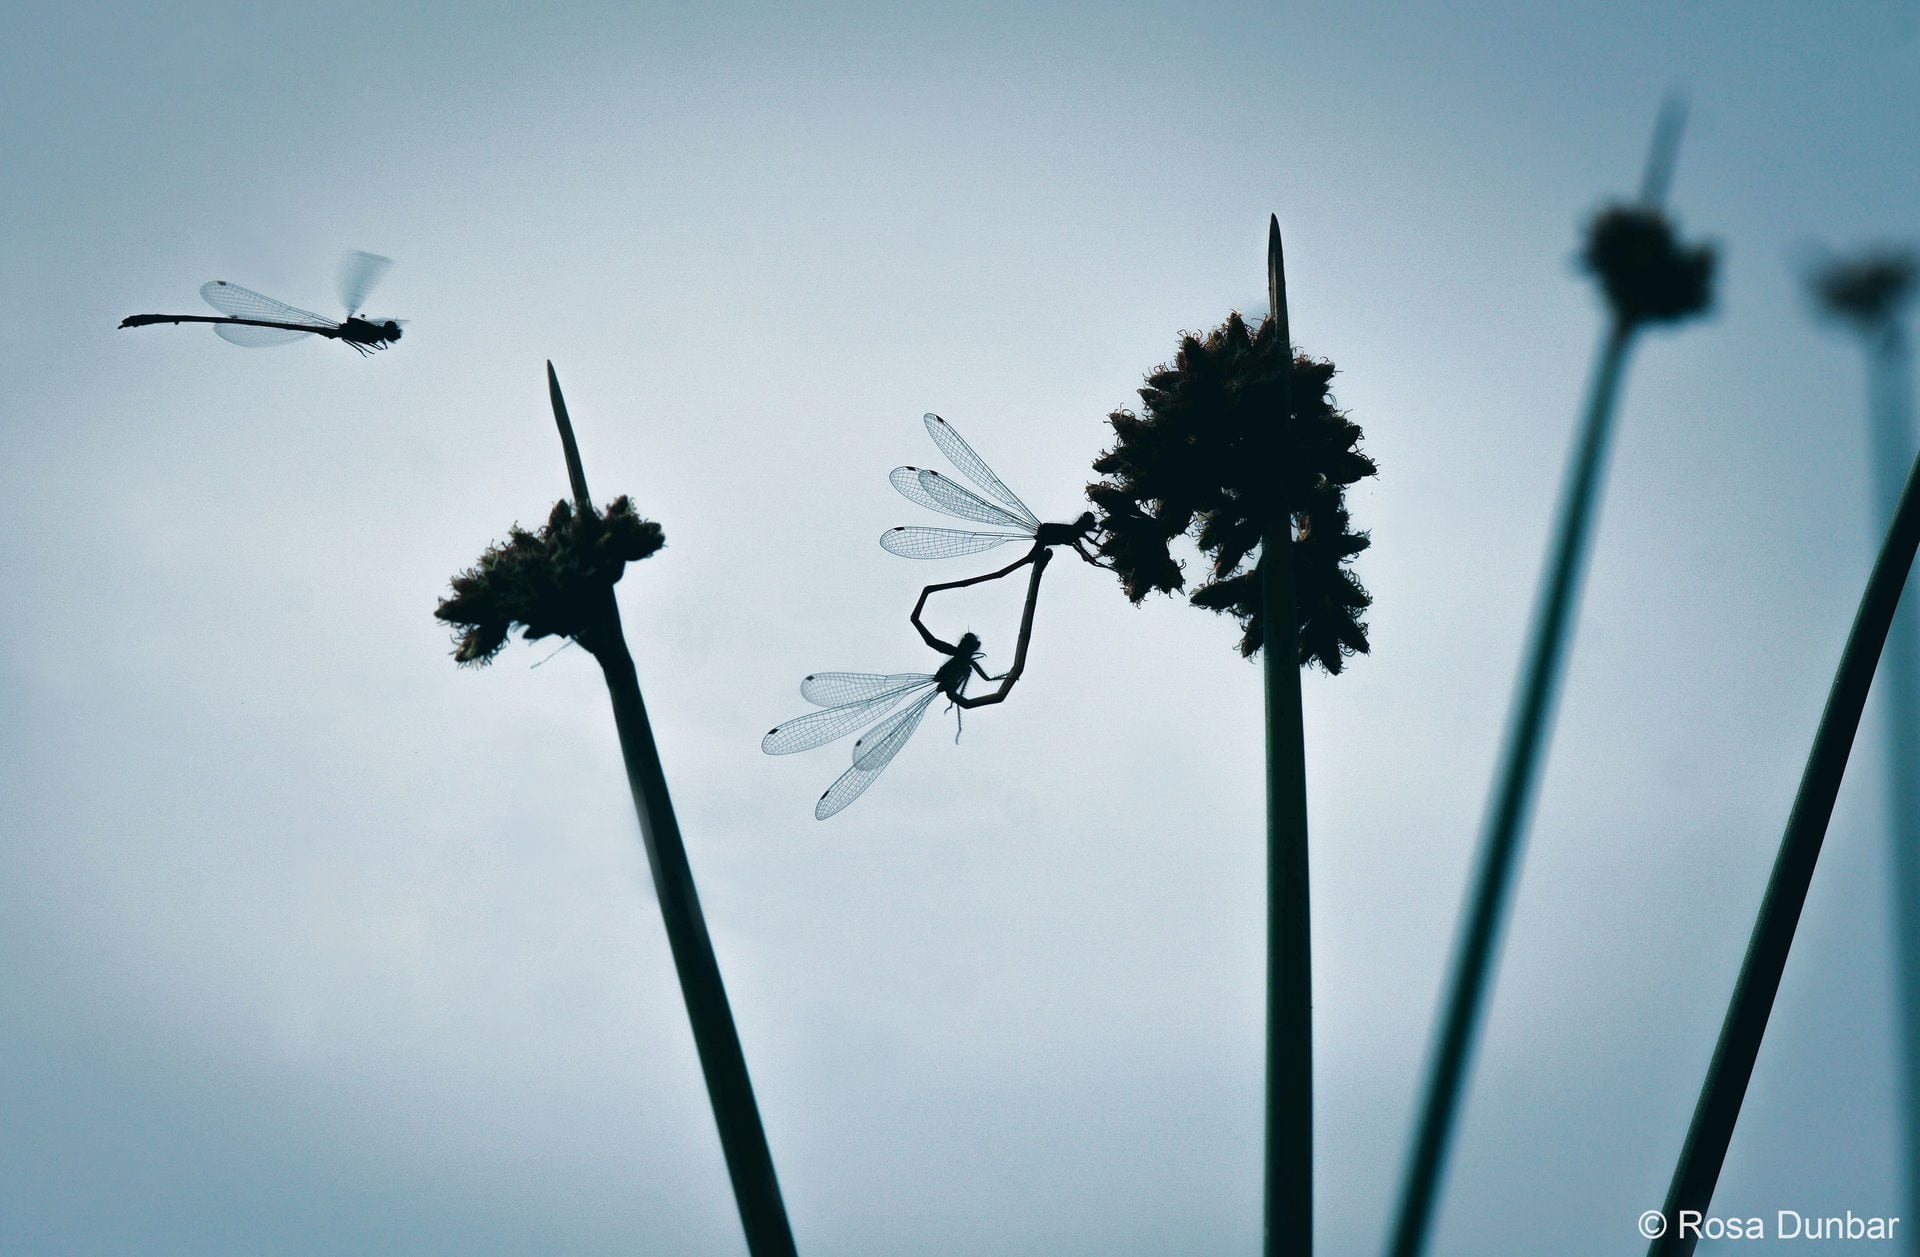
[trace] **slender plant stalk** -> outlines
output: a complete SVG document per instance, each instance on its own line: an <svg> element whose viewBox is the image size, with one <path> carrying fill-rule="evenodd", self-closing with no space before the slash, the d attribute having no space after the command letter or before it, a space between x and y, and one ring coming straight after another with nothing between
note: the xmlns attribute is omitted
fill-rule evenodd
<svg viewBox="0 0 1920 1257"><path fill-rule="evenodd" d="M1895 1004L1900 1018L1904 1159L1908 1212L1920 1214L1920 774L1910 767L1920 761L1920 611L1910 598L1904 613L1895 618L1877 684L1886 740L1887 816L1893 874L1890 882L1897 949ZM1907 349L1899 323L1891 317L1868 342L1877 519L1888 518L1896 508L1900 488L1897 471L1914 446L1906 405L1910 392Z"/></svg>
<svg viewBox="0 0 1920 1257"><path fill-rule="evenodd" d="M607 587L591 638L582 642L601 664L609 691L624 762L664 922L750 1253L755 1257L794 1257L796 1250L741 1047L700 905L632 658L627 647L613 590ZM593 512L584 472L556 374L548 362L550 393L576 506L582 518Z"/></svg>
<svg viewBox="0 0 1920 1257"><path fill-rule="evenodd" d="M1291 511L1284 502L1266 527L1259 564L1263 626L1262 653L1265 691L1268 848L1268 956L1264 1222L1264 1250L1268 1257L1306 1257L1312 1252L1312 1042L1308 833L1300 665L1297 657ZM1276 216L1270 217L1268 272L1271 315L1291 370L1291 346L1281 237ZM1283 385L1278 424L1291 422L1290 389Z"/></svg>
<svg viewBox="0 0 1920 1257"><path fill-rule="evenodd" d="M1916 458L1867 584L1825 705L1665 1204L1666 1232L1649 1246L1649 1257L1689 1257L1699 1238L1677 1225L1682 1213L1704 1214L1710 1203L1760 1047L1874 675L1920 543L1920 458Z"/></svg>
<svg viewBox="0 0 1920 1257"><path fill-rule="evenodd" d="M1425 1249L1465 1081L1499 950L1499 940L1547 747L1607 463L1619 388L1639 324L1616 313L1601 341L1588 390L1586 405L1558 510L1553 541L1527 645L1519 687L1502 750L1469 899L1455 951L1430 1061L1429 1073L1388 1247L1390 1257L1418 1257ZM1641 186L1639 204L1656 209L1669 185L1685 112L1679 100L1669 97L1660 112Z"/></svg>
<svg viewBox="0 0 1920 1257"><path fill-rule="evenodd" d="M1559 512L1555 541L1529 643L1516 707L1502 753L1495 790L1433 1054L1431 1070L1389 1251L1396 1257L1417 1257L1424 1247L1460 1097L1498 948L1498 937L1518 863L1524 826L1535 793L1561 675L1611 433L1614 402L1633 335L1631 328L1615 322L1602 343L1576 450Z"/></svg>

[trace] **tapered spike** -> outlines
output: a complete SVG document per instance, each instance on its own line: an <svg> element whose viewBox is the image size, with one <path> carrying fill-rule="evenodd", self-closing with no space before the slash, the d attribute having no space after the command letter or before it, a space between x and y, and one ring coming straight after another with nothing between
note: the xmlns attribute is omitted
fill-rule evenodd
<svg viewBox="0 0 1920 1257"><path fill-rule="evenodd" d="M1268 247L1268 273L1270 308L1271 316L1279 321L1278 330L1284 343L1290 346L1282 238L1276 214L1270 214L1270 225Z"/></svg>
<svg viewBox="0 0 1920 1257"><path fill-rule="evenodd" d="M580 456L566 406L553 365L549 359L546 364L552 405L563 446L563 451L577 511L583 518L594 513Z"/></svg>
<svg viewBox="0 0 1920 1257"><path fill-rule="evenodd" d="M1675 90L1665 98L1658 116L1638 199L1644 207L1657 208L1663 202L1671 182L1679 144L1684 129L1688 110L1685 98Z"/></svg>

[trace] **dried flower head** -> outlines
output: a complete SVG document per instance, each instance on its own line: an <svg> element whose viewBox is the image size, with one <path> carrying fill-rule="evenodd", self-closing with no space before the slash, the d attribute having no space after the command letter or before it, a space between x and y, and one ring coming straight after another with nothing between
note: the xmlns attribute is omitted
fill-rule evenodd
<svg viewBox="0 0 1920 1257"><path fill-rule="evenodd" d="M1808 282L1823 311L1868 332L1881 332L1893 325L1912 296L1920 273L1920 259L1911 251L1887 247L1872 247L1851 258L1830 259L1810 273Z"/></svg>
<svg viewBox="0 0 1920 1257"><path fill-rule="evenodd" d="M522 626L526 641L555 635L571 637L589 647L604 603L600 595L618 581L627 563L644 559L663 547L661 526L638 516L628 497L616 498L603 513L577 514L571 502L556 502L546 525L534 534L513 526L506 542L490 546L474 567L452 578L452 595L441 602L434 615L457 630L454 658L460 664L485 665L503 648L513 627Z"/></svg>
<svg viewBox="0 0 1920 1257"><path fill-rule="evenodd" d="M1333 405L1329 390L1334 364L1293 355L1270 319L1251 330L1237 313L1207 335L1185 335L1173 363L1151 373L1139 391L1143 409L1110 414L1116 442L1093 463L1103 478L1088 487L1088 497L1102 513L1100 555L1115 569L1130 600L1184 588L1184 573L1168 547L1175 537L1190 535L1210 560L1210 579L1189 598L1195 606L1237 615L1245 629L1241 651L1251 656L1264 642L1254 561L1267 528L1282 513L1296 539L1294 573L1302 660L1339 673L1345 655L1366 650L1365 626L1358 616L1370 600L1345 564L1369 544L1365 535L1352 532L1344 501L1344 487L1376 472L1375 464L1358 449L1362 430ZM1291 369L1291 409L1281 421L1281 395Z"/></svg>
<svg viewBox="0 0 1920 1257"><path fill-rule="evenodd" d="M1716 257L1712 245L1682 247L1671 223L1659 210L1639 205L1616 206L1600 213L1591 223L1582 257L1583 266L1600 279L1616 318L1625 325L1677 320L1704 312L1711 304L1711 284Z"/></svg>

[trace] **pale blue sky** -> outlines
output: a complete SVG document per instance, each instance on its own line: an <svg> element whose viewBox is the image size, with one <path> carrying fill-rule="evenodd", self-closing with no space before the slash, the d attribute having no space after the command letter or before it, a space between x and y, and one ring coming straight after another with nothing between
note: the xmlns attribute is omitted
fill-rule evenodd
<svg viewBox="0 0 1920 1257"><path fill-rule="evenodd" d="M1694 108L1671 199L1685 228L1725 248L1718 316L1645 342L1632 368L1575 656L1435 1252L1633 1252L1635 1216L1659 1202L1871 549L1863 389L1853 348L1809 320L1790 260L1804 242L1920 237L1920 8L1709 4L977 7L41 5L12 12L0 55L1 573L13 613L0 673L0 1250L35 1254L728 1253L743 1251L591 660L516 646L489 674L457 674L430 613L450 573L564 490L540 365L557 362L598 494L632 492L669 541L621 585L624 610L802 1250L812 1255L1257 1252L1262 955L1258 671L1232 654L1233 626L1165 599L1135 611L1101 572L1056 564L1022 689L952 738L933 721L869 795L824 827L809 812L845 750L770 761L756 747L809 670L923 667L904 613L930 571L879 551L882 528L925 520L885 484L889 467L933 458L918 415L944 413L1044 517L1071 517L1111 410L1189 329L1262 302L1266 214L1285 226L1296 338L1341 366L1335 386L1383 471L1354 495L1376 652L1307 689L1314 854L1320 1247L1334 1257L1377 1252L1599 307L1571 263L1586 214L1635 185L1660 94L1682 84ZM1726 1209L1896 1212L1878 743L1851 773L1721 1191ZM413 321L402 345L368 362L331 343L248 352L192 327L115 331L126 313L196 310L200 283L222 277L322 311L347 248L399 259L372 307ZM970 611L995 659L1011 648L1006 605Z"/></svg>

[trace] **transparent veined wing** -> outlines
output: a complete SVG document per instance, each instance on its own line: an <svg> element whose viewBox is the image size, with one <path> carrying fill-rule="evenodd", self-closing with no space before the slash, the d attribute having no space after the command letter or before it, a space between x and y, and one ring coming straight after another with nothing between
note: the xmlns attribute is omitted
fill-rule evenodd
<svg viewBox="0 0 1920 1257"><path fill-rule="evenodd" d="M890 472L889 480L899 493L915 503L943 514L967 520L1022 531L1028 536L1038 526L1002 507L989 502L935 471L911 467L899 467Z"/></svg>
<svg viewBox="0 0 1920 1257"><path fill-rule="evenodd" d="M894 690L881 692L870 698L826 708L800 716L774 727L763 737L762 748L766 754L781 755L811 749L837 739L883 716L916 689L924 687L932 691L932 677L921 677Z"/></svg>
<svg viewBox="0 0 1920 1257"><path fill-rule="evenodd" d="M1026 506L997 476L946 420L930 412L923 416L924 423L935 444L961 473L988 496L1034 527L1038 528L1040 521Z"/></svg>
<svg viewBox="0 0 1920 1257"><path fill-rule="evenodd" d="M877 725L857 740L853 748L853 763L862 769L875 770L882 768L897 754L914 732L928 708L939 695L937 690L924 695L909 706Z"/></svg>
<svg viewBox="0 0 1920 1257"><path fill-rule="evenodd" d="M808 675L801 684L801 695L808 701L822 707L830 707L866 701L885 693L912 688L916 684L930 682L933 678L927 674L868 674L844 672L824 672Z"/></svg>
<svg viewBox="0 0 1920 1257"><path fill-rule="evenodd" d="M872 784L910 738L939 692L935 689L872 729L857 742L854 751L854 764L823 793L815 806L816 819L824 820L845 808Z"/></svg>
<svg viewBox="0 0 1920 1257"><path fill-rule="evenodd" d="M342 263L340 274L340 293L343 304L349 316L358 314L370 294L393 264L391 258L360 251L354 251L347 254Z"/></svg>
<svg viewBox="0 0 1920 1257"><path fill-rule="evenodd" d="M259 327L247 325L217 323L212 325L215 334L231 343L246 347L270 347L305 339L313 333L288 329Z"/></svg>
<svg viewBox="0 0 1920 1257"><path fill-rule="evenodd" d="M323 330L339 327L339 321L288 305L243 287L216 279L202 286L201 295L209 305L230 317L252 319L274 322L307 324Z"/></svg>
<svg viewBox="0 0 1920 1257"><path fill-rule="evenodd" d="M983 532L915 526L893 528L882 534L879 542L883 548L898 556L913 559L944 559L982 552L1014 540L1031 540L1032 533Z"/></svg>

